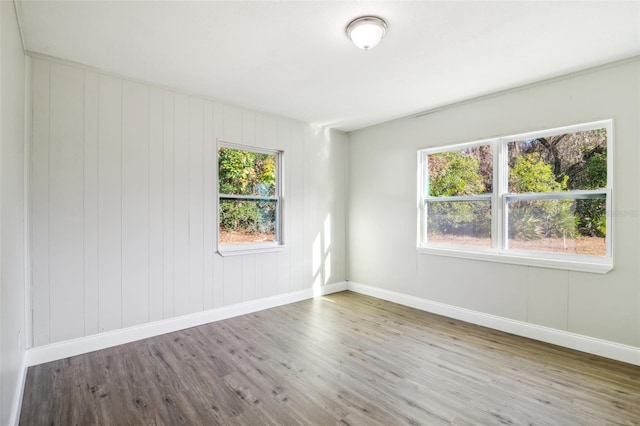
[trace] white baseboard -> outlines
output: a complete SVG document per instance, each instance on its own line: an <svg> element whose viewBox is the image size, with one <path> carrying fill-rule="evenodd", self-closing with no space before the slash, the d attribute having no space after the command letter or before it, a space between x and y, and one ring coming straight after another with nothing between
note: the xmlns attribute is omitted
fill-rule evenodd
<svg viewBox="0 0 640 426"><path fill-rule="evenodd" d="M31 366L61 359L143 339L181 330L258 311L288 304L312 298L318 296L347 290L347 282L340 282L316 288L312 288L237 304L169 319L107 332L29 349L26 358L27 365Z"/></svg>
<svg viewBox="0 0 640 426"><path fill-rule="evenodd" d="M640 348L630 346L573 333L475 311L350 281L337 283L313 289L313 288L261 299L141 325L29 349L24 356L19 386L19 397L15 399L12 415L12 419L18 420L27 367L61 359L184 329L308 299L318 296L348 290L422 310L479 325L585 352L633 364L640 365Z"/></svg>
<svg viewBox="0 0 640 426"><path fill-rule="evenodd" d="M349 281L348 290L429 312L498 330L576 350L593 354L636 365L640 365L640 348L621 344L578 334L484 313L454 306L417 297Z"/></svg>
<svg viewBox="0 0 640 426"><path fill-rule="evenodd" d="M19 419L21 410L26 378L28 366L27 362L28 358L27 355L27 351L23 355L20 367L18 374L13 401L11 408L11 413L9 421L9 425L14 426L18 426Z"/></svg>

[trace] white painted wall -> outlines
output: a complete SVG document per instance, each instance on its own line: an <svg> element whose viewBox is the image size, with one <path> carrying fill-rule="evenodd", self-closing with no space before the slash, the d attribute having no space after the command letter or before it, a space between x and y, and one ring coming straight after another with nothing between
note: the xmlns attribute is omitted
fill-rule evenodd
<svg viewBox="0 0 640 426"><path fill-rule="evenodd" d="M20 401L24 368L24 360L26 347L25 300L25 236L24 141L25 85L25 57L22 46L13 2L3 0L0 4L0 267L0 424L7 425L14 421L11 417Z"/></svg>
<svg viewBox="0 0 640 426"><path fill-rule="evenodd" d="M640 61L634 60L450 107L418 118L408 118L349 133L348 280L376 287L472 310L628 345L640 348L640 212L639 208L640 154ZM614 178L613 213L615 220L613 239L615 269L604 275L564 271L416 254L416 153L418 149L597 120L614 118Z"/></svg>
<svg viewBox="0 0 640 426"><path fill-rule="evenodd" d="M33 308L34 346L39 346L142 324L345 280L346 135L304 124L101 73L47 58L35 58L33 74L33 131L31 191ZM284 206L285 248L282 252L222 257L215 253L216 171L215 146L217 140L284 150L285 155L285 201Z"/></svg>

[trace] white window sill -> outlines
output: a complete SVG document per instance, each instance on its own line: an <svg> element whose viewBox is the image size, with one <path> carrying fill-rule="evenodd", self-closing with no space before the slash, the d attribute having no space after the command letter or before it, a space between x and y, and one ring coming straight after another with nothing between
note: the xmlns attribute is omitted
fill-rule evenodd
<svg viewBox="0 0 640 426"><path fill-rule="evenodd" d="M584 272L604 274L613 269L613 260L607 257L599 258L580 257L576 256L576 259L571 259L571 256L553 257L544 257L532 255L531 252L514 254L509 254L490 251L477 251L452 248L431 247L417 246L418 253L467 259L510 264Z"/></svg>
<svg viewBox="0 0 640 426"><path fill-rule="evenodd" d="M235 245L219 246L217 251L222 257L241 255L255 254L275 252L279 252L284 250L285 246L277 243L267 244L259 244L241 244Z"/></svg>

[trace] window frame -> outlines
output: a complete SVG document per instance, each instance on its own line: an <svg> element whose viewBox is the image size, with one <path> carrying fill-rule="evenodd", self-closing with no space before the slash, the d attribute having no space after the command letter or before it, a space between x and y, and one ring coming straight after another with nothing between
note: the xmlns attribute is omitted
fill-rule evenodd
<svg viewBox="0 0 640 426"><path fill-rule="evenodd" d="M284 249L284 176L283 170L284 166L284 152L281 150L230 142L221 140L217 140L215 152L216 156L215 167L216 210L216 220L215 235L217 251L221 256L225 256L251 254L280 251ZM224 194L219 192L219 148L227 148L237 150L270 155L275 155L276 163L276 173L275 196L260 196L233 194ZM230 200L255 200L276 201L275 216L275 241L271 242L251 242L235 244L222 244L220 240L220 210L221 200L225 199Z"/></svg>
<svg viewBox="0 0 640 426"><path fill-rule="evenodd" d="M612 241L615 227L612 213L613 201L613 119L602 120L480 140L471 142L422 149L418 149L418 187L417 220L418 224L417 249L419 253L520 265L598 273L605 273L613 269L613 246ZM491 200L491 247L467 246L439 243L430 245L427 238L427 216L426 207L428 200L449 201L462 201L487 200L486 196L431 197L428 192L428 155L438 153L458 150L479 145L493 145L493 176ZM595 190L579 190L560 192L536 193L507 193L509 172L508 159L508 144L512 142L561 134L592 130L606 128L607 138L607 187ZM606 256L573 255L557 253L508 249L508 202L515 200L570 199L592 199L603 197L606 201L606 216L607 230L605 238Z"/></svg>

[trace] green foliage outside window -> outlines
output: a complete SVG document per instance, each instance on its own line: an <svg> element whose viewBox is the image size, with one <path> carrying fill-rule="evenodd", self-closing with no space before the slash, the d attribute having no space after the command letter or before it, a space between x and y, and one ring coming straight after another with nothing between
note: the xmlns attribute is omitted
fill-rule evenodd
<svg viewBox="0 0 640 426"><path fill-rule="evenodd" d="M477 154L482 147L477 147L469 150L470 152L450 151L429 155L429 192L431 196L454 196L484 194L487 190L485 181L491 182L491 168L486 168L490 176L482 176L481 159ZM431 232L445 234L468 235L484 236L489 235L491 226L490 219L490 211L487 215L488 203L478 202L441 202L428 205L428 226Z"/></svg>
<svg viewBox="0 0 640 426"><path fill-rule="evenodd" d="M430 186L430 195L435 196L448 196L481 194L485 192L485 186L483 183L483 178L478 171L480 164L480 160L471 155L465 155L459 151L450 151L442 153L429 155Z"/></svg>
<svg viewBox="0 0 640 426"><path fill-rule="evenodd" d="M276 174L276 156L273 154L267 154L229 148L220 148L218 155L218 164L219 194L275 196Z"/></svg>
<svg viewBox="0 0 640 426"><path fill-rule="evenodd" d="M543 161L539 152L535 152L519 156L515 159L515 163L509 169L509 192L517 193L538 192L559 192L567 190L567 186L568 176L564 176L557 180L550 165Z"/></svg>
<svg viewBox="0 0 640 426"><path fill-rule="evenodd" d="M514 202L510 207L510 237L525 240L539 239L544 237L561 238L575 236L576 230L574 219L572 200L540 200L542 201ZM517 156L513 165L509 169L509 192L520 193L535 192L539 193L552 192L562 192L567 190L568 175L557 179L554 174L551 165L545 162L540 152L534 152Z"/></svg>
<svg viewBox="0 0 640 426"><path fill-rule="evenodd" d="M220 216L220 232L234 232L247 235L261 233L275 235L277 202L273 200L266 200L262 197L274 197L278 194L276 189L277 163L276 155L223 147L218 149L218 183L220 198L219 212ZM246 196L246 199L230 198L225 199L224 195L239 196ZM249 198L253 196L257 198Z"/></svg>
<svg viewBox="0 0 640 426"><path fill-rule="evenodd" d="M606 236L606 203L602 200L585 200L576 206L576 225L581 235L602 237ZM606 147L599 150L591 151L586 153L587 158L583 169L575 175L571 182L582 189L594 189L606 187L607 181L607 153Z"/></svg>
<svg viewBox="0 0 640 426"><path fill-rule="evenodd" d="M508 190L512 193L540 193L598 189L607 187L607 170L606 129L596 129L508 143ZM510 203L509 229L511 237L526 240L545 238L570 238L578 236L606 237L606 202L602 199L586 199L582 200L554 200L518 201ZM472 147L460 150L428 154L429 192L430 197L479 195L492 192L492 175L490 149L488 145ZM487 213L486 202L437 202L433 200L428 203L428 229L432 234L466 235L485 238L490 237L490 217Z"/></svg>

